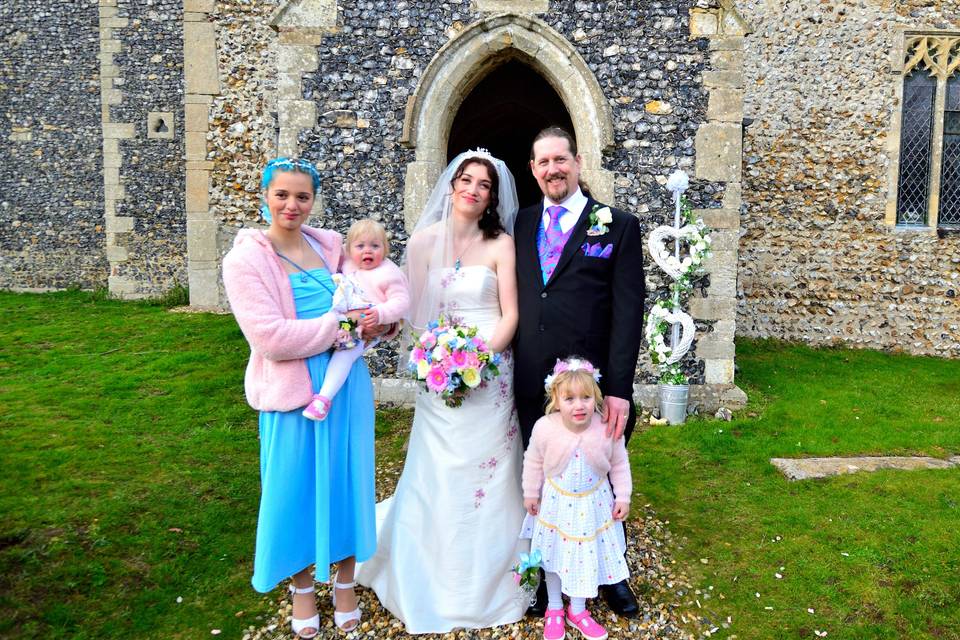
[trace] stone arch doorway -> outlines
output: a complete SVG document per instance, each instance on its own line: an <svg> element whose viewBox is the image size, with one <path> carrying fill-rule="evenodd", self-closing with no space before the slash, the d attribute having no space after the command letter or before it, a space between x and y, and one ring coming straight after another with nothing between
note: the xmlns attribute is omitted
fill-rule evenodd
<svg viewBox="0 0 960 640"><path fill-rule="evenodd" d="M539 131L554 124L573 132L573 123L560 97L543 77L532 68L516 58L499 65L479 82L464 100L452 123L447 146L447 161L466 150L481 147L489 149L492 154L504 160L516 179L518 198L521 208L536 203L541 197L541 193L528 167L530 142Z"/></svg>
<svg viewBox="0 0 960 640"><path fill-rule="evenodd" d="M613 128L609 105L593 73L574 47L561 35L536 17L511 14L500 14L474 23L442 47L426 67L415 91L408 101L401 142L415 150L415 160L407 166L404 194L404 208L406 227L412 229L434 183L447 163L455 120L472 92L487 78L492 76L490 82L507 81L497 77L497 69L512 64L526 66L551 88L559 99L556 103L568 114L583 162L581 175L597 199L614 205L614 174L602 167L603 152L613 144ZM493 145L487 140L482 146Z"/></svg>

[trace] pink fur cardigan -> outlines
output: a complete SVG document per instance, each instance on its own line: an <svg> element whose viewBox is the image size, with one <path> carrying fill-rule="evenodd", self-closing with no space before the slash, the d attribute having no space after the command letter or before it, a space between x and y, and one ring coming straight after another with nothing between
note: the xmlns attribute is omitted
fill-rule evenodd
<svg viewBox="0 0 960 640"><path fill-rule="evenodd" d="M364 270L359 269L352 261L346 259L343 266L343 273L348 275L357 281L362 287L364 292L371 302L376 302L375 307L378 313L380 325L388 325L399 322L408 312L410 304L410 296L406 278L398 266L387 258L374 269Z"/></svg>
<svg viewBox="0 0 960 640"><path fill-rule="evenodd" d="M599 473L609 475L616 501L629 503L632 490L631 475L624 437L615 441L606 435L606 427L596 412L588 428L577 435L564 426L558 411L539 418L534 426L530 442L524 457L522 480L524 498L540 498L544 477L554 477L563 472L578 446L589 465Z"/></svg>
<svg viewBox="0 0 960 640"><path fill-rule="evenodd" d="M313 393L305 358L329 350L339 329L336 315L329 312L313 319L298 320L289 276L282 265L269 240L261 231L248 229L239 231L232 248L223 259L223 280L232 311L252 350L245 374L245 390L248 403L255 409L262 411L287 411L303 407L311 401ZM342 254L342 243L340 233L303 226L302 231L319 242L330 269L339 270Z"/></svg>

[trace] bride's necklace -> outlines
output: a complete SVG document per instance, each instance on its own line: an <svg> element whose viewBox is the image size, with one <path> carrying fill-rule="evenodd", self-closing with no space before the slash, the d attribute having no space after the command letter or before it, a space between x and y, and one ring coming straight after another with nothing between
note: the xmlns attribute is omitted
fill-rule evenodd
<svg viewBox="0 0 960 640"><path fill-rule="evenodd" d="M482 231L475 235L460 252L457 256L454 263L454 267L455 271L459 271L462 265L461 260L463 256L471 247L475 243L477 239L483 235Z"/></svg>

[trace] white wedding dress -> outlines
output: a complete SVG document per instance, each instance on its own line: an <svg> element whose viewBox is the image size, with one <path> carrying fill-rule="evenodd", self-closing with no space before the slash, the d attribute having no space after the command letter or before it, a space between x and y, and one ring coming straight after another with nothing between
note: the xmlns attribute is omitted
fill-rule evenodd
<svg viewBox="0 0 960 640"><path fill-rule="evenodd" d="M405 465L394 495L377 505L377 554L358 567L357 580L375 591L381 603L405 624L408 633L442 633L457 628L482 628L515 622L521 618L527 605L512 579L511 570L530 541L517 539L525 514L520 483L522 448L513 399L512 360L507 352L500 367L500 376L470 393L459 408L449 408L431 392L419 391ZM460 323L477 326L480 335L489 340L500 316L496 273L483 265L434 270L430 275L430 286L445 287L446 316Z"/></svg>

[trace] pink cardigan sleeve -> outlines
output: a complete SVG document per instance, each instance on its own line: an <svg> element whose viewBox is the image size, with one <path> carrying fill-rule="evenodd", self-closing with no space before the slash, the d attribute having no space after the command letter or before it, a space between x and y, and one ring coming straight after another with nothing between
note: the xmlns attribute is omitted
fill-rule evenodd
<svg viewBox="0 0 960 640"><path fill-rule="evenodd" d="M409 289L405 275L392 261L386 260L379 267L381 279L378 284L385 301L374 306L378 310L380 324L386 325L398 322L404 317L409 309L410 303Z"/></svg>
<svg viewBox="0 0 960 640"><path fill-rule="evenodd" d="M534 498L539 499L544 481L544 451L545 443L543 435L545 425L541 425L542 417L534 426L530 442L524 456L522 475L522 486L524 498Z"/></svg>
<svg viewBox="0 0 960 640"><path fill-rule="evenodd" d="M625 439L623 437L612 443L611 467L609 475L616 501L629 503L632 491L632 483L630 466L625 444Z"/></svg>
<svg viewBox="0 0 960 640"><path fill-rule="evenodd" d="M272 286L264 280L264 275L248 257L238 253L231 252L223 260L223 280L232 311L251 348L267 359L276 361L302 359L328 350L332 345L338 329L338 324L335 314L328 312L315 319L288 319L283 314L277 297L277 285Z"/></svg>

